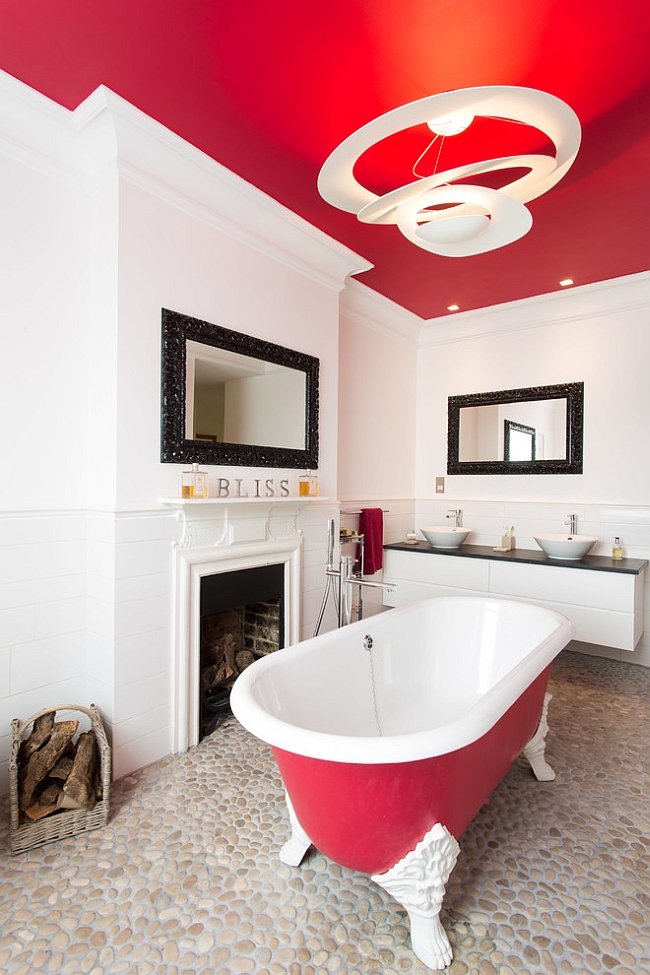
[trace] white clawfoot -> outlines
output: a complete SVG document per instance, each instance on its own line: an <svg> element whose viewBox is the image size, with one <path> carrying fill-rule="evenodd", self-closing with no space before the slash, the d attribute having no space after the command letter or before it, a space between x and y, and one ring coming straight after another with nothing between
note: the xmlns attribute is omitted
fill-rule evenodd
<svg viewBox="0 0 650 975"><path fill-rule="evenodd" d="M545 738L549 728L547 719L548 705L553 696L546 693L541 717L537 730L522 752L531 765L534 774L538 781L552 781L557 776L545 759Z"/></svg>
<svg viewBox="0 0 650 975"><path fill-rule="evenodd" d="M423 963L434 970L445 969L452 961L452 949L439 917L440 910L447 880L455 864L460 848L456 840L442 824L436 823L412 851L408 853L393 867L384 873L372 876L372 880L384 888L407 910L411 923L411 939L414 952Z"/></svg>
<svg viewBox="0 0 650 975"><path fill-rule="evenodd" d="M302 828L298 821L290 799L288 793L285 792L285 796L292 830L292 834L290 838L282 847L279 855L281 862L291 866L298 866L302 860L311 843L310 839Z"/></svg>

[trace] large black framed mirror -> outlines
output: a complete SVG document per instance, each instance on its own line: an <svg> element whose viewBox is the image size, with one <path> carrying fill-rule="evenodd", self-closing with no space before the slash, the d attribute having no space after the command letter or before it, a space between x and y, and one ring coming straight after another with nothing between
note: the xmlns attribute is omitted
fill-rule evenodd
<svg viewBox="0 0 650 975"><path fill-rule="evenodd" d="M454 396L448 397L448 449L447 474L581 474L583 469L583 423L584 383L577 382Z"/></svg>
<svg viewBox="0 0 650 975"><path fill-rule="evenodd" d="M165 463L194 463L262 467L316 469L318 465L319 360L315 357L167 309L162 309L161 360L161 461Z"/></svg>

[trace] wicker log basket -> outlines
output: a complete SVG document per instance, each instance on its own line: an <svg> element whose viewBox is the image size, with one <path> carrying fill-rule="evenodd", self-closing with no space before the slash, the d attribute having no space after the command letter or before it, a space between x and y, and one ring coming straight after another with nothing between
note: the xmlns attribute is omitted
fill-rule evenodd
<svg viewBox="0 0 650 975"><path fill-rule="evenodd" d="M61 705L55 708L43 709L24 722L17 719L12 720L12 737L9 767L11 826L11 853L15 855L37 847L105 825L108 820L111 771L110 748L97 707L92 703L88 708L80 705ZM56 715L60 711L80 712L90 718L90 729L95 735L99 760L99 796L93 808L61 809L36 822L29 822L20 806L19 783L19 752L24 739L30 734L34 724L38 719L50 714Z"/></svg>

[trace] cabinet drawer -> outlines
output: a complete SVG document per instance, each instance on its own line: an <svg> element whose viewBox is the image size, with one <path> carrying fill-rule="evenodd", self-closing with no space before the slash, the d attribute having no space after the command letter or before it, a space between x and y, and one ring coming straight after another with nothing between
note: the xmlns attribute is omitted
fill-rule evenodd
<svg viewBox="0 0 650 975"><path fill-rule="evenodd" d="M389 581L401 579L453 588L468 589L487 593L488 587L490 561L486 560L422 553L387 550L384 554L384 579Z"/></svg>
<svg viewBox="0 0 650 975"><path fill-rule="evenodd" d="M415 582L408 580L396 580L385 576L384 582L395 583L395 590L383 592L383 602L385 606L395 607L404 605L410 602L431 597L456 596L486 596L485 592L474 591L464 588L458 588Z"/></svg>
<svg viewBox="0 0 650 975"><path fill-rule="evenodd" d="M550 608L566 616L575 626L575 640L626 650L634 650L640 636L635 631L634 615L601 609L597 609L537 599L536 604Z"/></svg>
<svg viewBox="0 0 650 975"><path fill-rule="evenodd" d="M546 601L631 613L635 612L635 576L631 575L546 565L510 564L491 562L489 585L491 594L511 595L536 601Z"/></svg>

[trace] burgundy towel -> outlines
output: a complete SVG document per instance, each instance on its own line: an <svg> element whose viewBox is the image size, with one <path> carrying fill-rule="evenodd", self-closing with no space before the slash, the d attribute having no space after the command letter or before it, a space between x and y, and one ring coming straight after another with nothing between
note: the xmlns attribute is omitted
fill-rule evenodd
<svg viewBox="0 0 650 975"><path fill-rule="evenodd" d="M368 575L376 572L382 568L383 562L383 513L381 508L363 508L360 514L359 530L364 536L364 564L362 568L362 574Z"/></svg>

